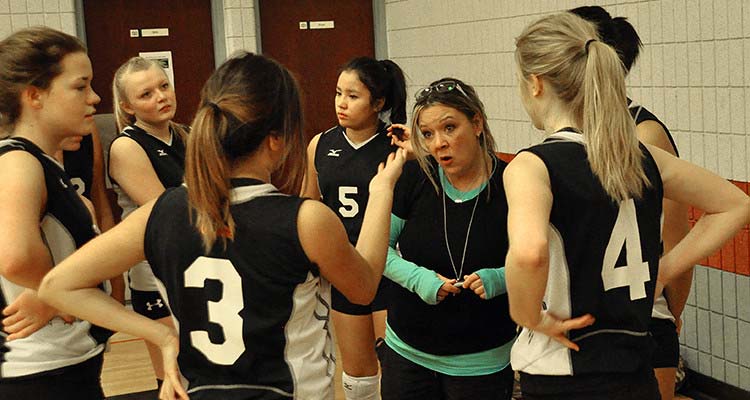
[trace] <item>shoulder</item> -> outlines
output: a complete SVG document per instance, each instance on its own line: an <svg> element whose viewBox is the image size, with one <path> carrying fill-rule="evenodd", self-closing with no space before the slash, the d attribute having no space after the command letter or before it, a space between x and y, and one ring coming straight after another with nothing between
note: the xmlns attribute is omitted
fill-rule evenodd
<svg viewBox="0 0 750 400"><path fill-rule="evenodd" d="M504 170L503 175L503 179L506 185L514 182L519 183L535 178L549 181L549 177L547 168L544 162L537 154L530 151L521 151L507 166Z"/></svg>
<svg viewBox="0 0 750 400"><path fill-rule="evenodd" d="M668 137L668 134L662 125L658 121L652 120L647 120L640 123L636 126L636 133L640 141L647 144L655 146L672 154L675 155L675 150L671 142Z"/></svg>
<svg viewBox="0 0 750 400"><path fill-rule="evenodd" d="M299 208L298 217L300 228L313 227L317 229L323 228L323 226L331 224L333 222L338 221L338 219L331 209L320 201L305 199L301 204Z"/></svg>
<svg viewBox="0 0 750 400"><path fill-rule="evenodd" d="M121 134L115 138L112 142L110 146L110 152L111 156L126 155L132 154L132 152L137 152L145 154L145 151L140 143L138 142L136 138L128 134Z"/></svg>

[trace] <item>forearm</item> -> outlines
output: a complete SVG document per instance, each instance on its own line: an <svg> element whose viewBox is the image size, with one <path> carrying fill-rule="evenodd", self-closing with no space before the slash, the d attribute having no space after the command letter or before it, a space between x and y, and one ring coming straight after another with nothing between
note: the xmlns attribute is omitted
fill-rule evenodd
<svg viewBox="0 0 750 400"><path fill-rule="evenodd" d="M125 305L125 283L124 276L120 274L120 276L110 279L111 291L111 297L118 301L118 302Z"/></svg>
<svg viewBox="0 0 750 400"><path fill-rule="evenodd" d="M137 337L141 337L157 345L161 345L164 340L174 334L171 328L129 310L116 300L97 288L87 288L68 290L52 287L44 287L40 292L40 297L46 302L59 310L113 331L126 333Z"/></svg>
<svg viewBox="0 0 750 400"><path fill-rule="evenodd" d="M419 295L422 300L431 305L437 304L437 293L443 282L437 277L436 272L420 266L401 257L393 247L388 248L388 254L384 276L406 289Z"/></svg>
<svg viewBox="0 0 750 400"><path fill-rule="evenodd" d="M379 282L384 270L386 260L389 238L390 225L383 221L390 221L390 215L393 197L392 190L378 190L370 192L368 203L357 243L356 248L359 253L369 264L373 274L377 278L376 282Z"/></svg>
<svg viewBox="0 0 750 400"><path fill-rule="evenodd" d="M525 259L515 256L511 250L508 255L506 262L506 270L505 274L509 303L510 313L513 320L520 325L532 329L541 321L542 304L547 282L549 261L547 257L538 257L530 259Z"/></svg>
<svg viewBox="0 0 750 400"><path fill-rule="evenodd" d="M671 285L673 280L686 273L697 263L710 255L736 234L747 222L750 211L737 209L726 212L714 214L704 214L684 239L677 244L674 248L662 257L660 264L659 279L666 285Z"/></svg>
<svg viewBox="0 0 750 400"><path fill-rule="evenodd" d="M485 291L487 299L491 299L500 295L507 293L506 276L505 278L506 271L505 267L501 267L497 268L484 268L475 272L481 278Z"/></svg>
<svg viewBox="0 0 750 400"><path fill-rule="evenodd" d="M674 279L665 287L664 292L670 311L675 318L675 319L679 319L683 311L692 286L693 268L690 268L689 270L678 276Z"/></svg>

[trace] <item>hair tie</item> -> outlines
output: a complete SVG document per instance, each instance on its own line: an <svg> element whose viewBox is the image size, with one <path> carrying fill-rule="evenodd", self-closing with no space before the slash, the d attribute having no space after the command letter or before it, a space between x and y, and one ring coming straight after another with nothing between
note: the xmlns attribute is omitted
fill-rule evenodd
<svg viewBox="0 0 750 400"><path fill-rule="evenodd" d="M222 113L223 111L220 107L219 105L212 101L209 101L208 104L215 112Z"/></svg>
<svg viewBox="0 0 750 400"><path fill-rule="evenodd" d="M596 39L589 39L585 44L585 46L584 46L586 54L588 54L589 50L589 46L592 42L599 41Z"/></svg>

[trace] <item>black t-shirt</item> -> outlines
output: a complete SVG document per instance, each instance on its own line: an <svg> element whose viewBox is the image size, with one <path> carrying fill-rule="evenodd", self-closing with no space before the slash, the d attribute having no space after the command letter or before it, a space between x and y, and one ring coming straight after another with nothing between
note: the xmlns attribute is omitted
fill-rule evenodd
<svg viewBox="0 0 750 400"><path fill-rule="evenodd" d="M439 194L415 161L407 163L395 191L393 214L406 221L397 242L403 258L420 266L434 271L448 278L456 278L445 242L444 203L447 217L447 234L456 268L460 266L468 225L474 212L462 275L468 275L482 268L498 268L504 266L508 247L507 230L507 205L501 176L507 164L499 159L493 159L494 171L486 187L474 198L458 204L446 196L443 203L442 188ZM428 305L416 294L397 284L389 292L388 323L399 338L409 345L421 351L436 355L468 354L496 348L508 342L515 334L515 325L510 318L506 293L486 301L466 290L455 296L449 296L436 305ZM433 168L437 171L437 163L431 158ZM440 179L435 171L435 181L440 185Z"/></svg>

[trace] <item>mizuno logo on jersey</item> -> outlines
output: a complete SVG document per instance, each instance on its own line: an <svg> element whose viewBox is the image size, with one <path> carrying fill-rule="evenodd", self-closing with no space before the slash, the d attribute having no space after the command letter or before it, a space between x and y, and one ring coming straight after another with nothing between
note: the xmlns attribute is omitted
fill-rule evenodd
<svg viewBox="0 0 750 400"><path fill-rule="evenodd" d="M146 302L147 307L148 311L152 311L153 309L153 307L163 308L164 306L161 299L157 299L155 303L153 304L149 302Z"/></svg>
<svg viewBox="0 0 750 400"><path fill-rule="evenodd" d="M160 149L158 149L157 152L160 157L162 156L166 156L168 155L164 150Z"/></svg>
<svg viewBox="0 0 750 400"><path fill-rule="evenodd" d="M329 149L327 156L332 157L339 157L342 150L343 149Z"/></svg>

